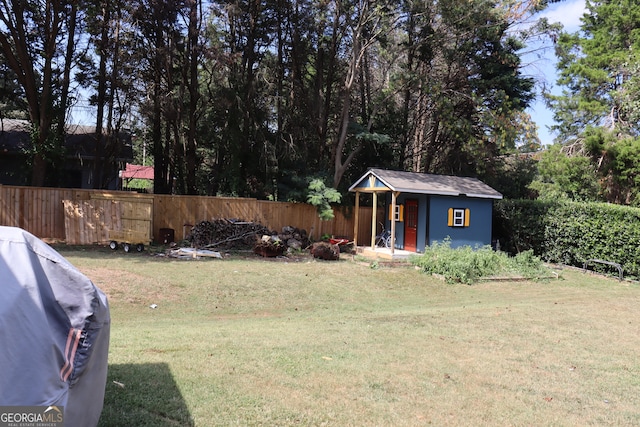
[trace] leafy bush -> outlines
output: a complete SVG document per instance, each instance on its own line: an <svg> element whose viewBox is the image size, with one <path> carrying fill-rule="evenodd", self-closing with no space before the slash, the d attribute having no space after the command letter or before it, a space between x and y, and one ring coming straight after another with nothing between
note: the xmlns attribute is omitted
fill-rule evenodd
<svg viewBox="0 0 640 427"><path fill-rule="evenodd" d="M542 259L534 254L533 249L518 253L514 258L508 258L509 262L512 266L513 270L522 276L531 279L540 277L541 273L546 274L548 271L544 265Z"/></svg>
<svg viewBox="0 0 640 427"><path fill-rule="evenodd" d="M599 200L599 186L596 169L589 157L580 155L568 156L562 151L562 145L556 143L544 151L538 164L539 178L530 185L531 189L539 193L539 197L544 200L552 201L560 199L590 201Z"/></svg>
<svg viewBox="0 0 640 427"><path fill-rule="evenodd" d="M543 257L548 260L581 267L588 259L598 259L615 262L622 265L626 275L640 276L638 261L640 256L640 209L626 206L613 205L601 203L563 203L550 211L549 225L545 230L545 243Z"/></svg>
<svg viewBox="0 0 640 427"><path fill-rule="evenodd" d="M307 202L316 207L320 219L324 221L331 221L334 217L334 213L330 203L336 203L341 201L341 194L336 189L326 186L324 182L320 179L314 179L309 183Z"/></svg>
<svg viewBox="0 0 640 427"><path fill-rule="evenodd" d="M154 187L152 181L145 179L141 179L135 178L133 179L127 180L125 187L128 189L133 190L133 189L140 190L150 190Z"/></svg>
<svg viewBox="0 0 640 427"><path fill-rule="evenodd" d="M442 275L448 283L460 283L471 284L485 277L500 275L514 275L532 278L546 276L548 271L544 266L541 259L535 256L532 251L527 251L514 258L510 258L506 253L493 251L489 246L474 249L468 246L452 249L449 240L441 243L435 243L425 249L424 254L411 257L411 262L422 269L425 273Z"/></svg>
<svg viewBox="0 0 640 427"><path fill-rule="evenodd" d="M622 264L625 275L640 276L640 209L632 207L600 203L573 202L565 201L552 202L504 200L496 203L494 213L494 229L503 249L513 254L529 249L546 261L581 267L588 259L599 259ZM610 269L596 264L595 268L604 271Z"/></svg>
<svg viewBox="0 0 640 427"><path fill-rule="evenodd" d="M493 227L494 235L500 243L501 249L512 255L532 249L536 255L542 255L545 237L544 232L548 218L547 213L555 203L533 200L512 200L506 199L498 201L494 204Z"/></svg>

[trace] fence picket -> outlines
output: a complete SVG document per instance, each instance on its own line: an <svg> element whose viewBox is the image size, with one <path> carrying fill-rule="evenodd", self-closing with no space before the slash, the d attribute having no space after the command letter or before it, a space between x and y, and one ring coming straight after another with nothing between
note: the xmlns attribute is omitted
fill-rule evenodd
<svg viewBox="0 0 640 427"><path fill-rule="evenodd" d="M150 233L160 239L160 229L173 229L176 241L183 240L190 227L202 221L224 218L234 218L247 221L255 221L274 231L280 231L285 225L305 229L316 241L324 235L353 238L354 224L353 209L348 207L334 207L335 218L331 221L321 221L312 205L301 203L279 202L243 198L166 195L151 195L117 191L27 187L0 185L0 225L20 227L43 239L66 240L70 245L82 242L104 242L109 230L122 230L126 223L122 208L114 201L126 201L129 211L138 212L142 209L151 209ZM371 235L371 225L372 207L361 207L358 234L360 242L369 242ZM76 217L85 214L81 221Z"/></svg>

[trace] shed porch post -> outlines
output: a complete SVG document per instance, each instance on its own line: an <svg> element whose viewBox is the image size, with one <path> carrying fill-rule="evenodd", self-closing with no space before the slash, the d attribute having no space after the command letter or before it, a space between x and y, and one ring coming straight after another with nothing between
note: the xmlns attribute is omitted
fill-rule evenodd
<svg viewBox="0 0 640 427"><path fill-rule="evenodd" d="M375 190L373 193L373 206L372 215L371 236L371 250L375 249L375 242L377 225L377 193Z"/></svg>
<svg viewBox="0 0 640 427"><path fill-rule="evenodd" d="M360 192L356 189L355 206L354 231L354 247L357 248L358 244L358 240L359 218L359 204Z"/></svg>
<svg viewBox="0 0 640 427"><path fill-rule="evenodd" d="M391 237L390 250L391 254L393 256L395 247L396 223L395 217L397 197L400 192L392 191L391 210L390 214L391 230Z"/></svg>

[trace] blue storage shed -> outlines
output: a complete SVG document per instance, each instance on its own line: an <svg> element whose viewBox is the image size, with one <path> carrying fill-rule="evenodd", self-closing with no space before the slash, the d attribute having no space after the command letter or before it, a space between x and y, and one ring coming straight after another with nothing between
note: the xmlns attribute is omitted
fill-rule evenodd
<svg viewBox="0 0 640 427"><path fill-rule="evenodd" d="M386 229L390 230L392 238L391 255L396 248L412 252L423 252L426 246L450 238L452 247L466 246L477 247L491 244L493 201L502 198L502 194L481 181L474 178L396 171L371 168L350 187L349 191L356 193L356 223L354 233L354 242L358 244L357 235L360 194L365 193L372 193L374 206L377 206L379 197L384 197L386 208L385 218L377 218L375 208L372 220L372 236L379 234L378 222L384 223ZM375 245L375 237L371 238L372 250Z"/></svg>

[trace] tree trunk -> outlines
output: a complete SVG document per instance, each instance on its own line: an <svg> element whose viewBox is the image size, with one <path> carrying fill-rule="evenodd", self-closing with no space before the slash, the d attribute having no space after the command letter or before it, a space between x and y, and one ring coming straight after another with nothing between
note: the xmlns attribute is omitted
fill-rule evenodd
<svg viewBox="0 0 640 427"><path fill-rule="evenodd" d="M161 56L164 48L162 33L158 31L155 42L154 63L154 68L159 71L154 74L152 120L152 150L154 158L154 193L159 194L169 194L168 180L167 176L168 170L167 159L165 155L165 147L162 136L162 104L161 100L162 94L161 88L162 80L160 70L162 66Z"/></svg>
<svg viewBox="0 0 640 427"><path fill-rule="evenodd" d="M199 51L198 34L199 36L199 0L189 0L189 19L188 40L189 76L187 81L189 94L188 117L188 126L185 157L186 163L186 193L193 195L198 194L197 181L197 142L196 140L199 93L198 69Z"/></svg>
<svg viewBox="0 0 640 427"><path fill-rule="evenodd" d="M96 99L97 109L95 131L95 156L93 172L93 188L101 188L102 179L104 150L104 139L103 135L104 121L104 112L106 101L107 63L108 56L109 28L111 22L110 13L111 4L108 0L102 3L102 13L103 17L99 45L98 44L99 64L97 79L98 81Z"/></svg>
<svg viewBox="0 0 640 427"><path fill-rule="evenodd" d="M43 156L39 154L35 154L33 158L32 172L31 181L31 185L40 187L45 186L46 179L47 173L47 161Z"/></svg>

